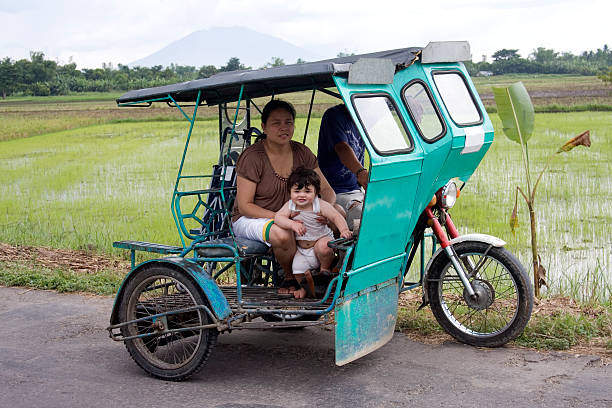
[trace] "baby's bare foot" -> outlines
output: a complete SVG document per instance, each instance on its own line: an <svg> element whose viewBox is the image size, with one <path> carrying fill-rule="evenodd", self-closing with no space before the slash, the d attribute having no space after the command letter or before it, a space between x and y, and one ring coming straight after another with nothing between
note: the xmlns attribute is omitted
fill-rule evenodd
<svg viewBox="0 0 612 408"><path fill-rule="evenodd" d="M294 297L297 299L302 299L306 297L306 290L303 288L301 288L293 292Z"/></svg>

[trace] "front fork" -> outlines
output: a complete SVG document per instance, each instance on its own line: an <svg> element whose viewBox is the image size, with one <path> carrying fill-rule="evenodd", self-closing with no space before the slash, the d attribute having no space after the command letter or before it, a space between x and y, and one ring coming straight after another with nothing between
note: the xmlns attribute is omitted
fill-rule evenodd
<svg viewBox="0 0 612 408"><path fill-rule="evenodd" d="M477 297L469 280L467 271L465 270L448 238L450 236L451 239L457 238L459 234L449 214L445 210L440 209L444 221L445 232L438 218L433 213L432 209L429 207L424 210L428 218L428 224L432 229L442 249L446 252L469 296L474 299Z"/></svg>

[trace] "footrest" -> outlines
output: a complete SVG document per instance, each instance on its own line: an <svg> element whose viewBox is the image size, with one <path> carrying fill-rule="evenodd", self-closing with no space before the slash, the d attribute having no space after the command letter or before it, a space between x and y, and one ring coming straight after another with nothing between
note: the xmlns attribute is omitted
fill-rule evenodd
<svg viewBox="0 0 612 408"><path fill-rule="evenodd" d="M136 250L140 251L157 253L164 254L179 254L183 251L182 247L153 243L137 241L131 241L121 241L113 242L113 247L131 250Z"/></svg>

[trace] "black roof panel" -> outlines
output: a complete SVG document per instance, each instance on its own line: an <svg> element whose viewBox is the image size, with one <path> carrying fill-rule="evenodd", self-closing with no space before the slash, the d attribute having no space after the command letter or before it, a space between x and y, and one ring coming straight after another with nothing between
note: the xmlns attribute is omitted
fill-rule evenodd
<svg viewBox="0 0 612 408"><path fill-rule="evenodd" d="M362 58L388 58L397 66L412 64L422 48L414 47L343 57L308 63L288 65L263 69L223 72L207 78L158 87L129 91L117 99L117 104L132 102L137 102L167 97L169 95L178 102L196 102L198 91L202 91L202 100L211 105L238 100L241 86L245 85L243 98L247 97L252 98L318 88L325 88L334 86L333 75L347 75L351 64Z"/></svg>

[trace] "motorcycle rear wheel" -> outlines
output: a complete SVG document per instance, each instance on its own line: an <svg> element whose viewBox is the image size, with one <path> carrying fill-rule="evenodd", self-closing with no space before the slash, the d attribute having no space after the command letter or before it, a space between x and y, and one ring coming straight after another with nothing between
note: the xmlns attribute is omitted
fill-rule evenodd
<svg viewBox="0 0 612 408"><path fill-rule="evenodd" d="M533 304L533 296L530 282L522 265L509 251L502 247L491 247L485 242L468 241L453 245L456 253L470 275L469 279L477 295L476 299L470 298L449 258L445 253L441 253L433 262L428 273L427 288L431 309L435 317L444 330L459 341L473 346L496 347L503 345L520 335L529 321ZM472 266L477 271L471 271Z"/></svg>
<svg viewBox="0 0 612 408"><path fill-rule="evenodd" d="M218 333L217 329L196 329L169 333L165 330L182 329L209 324L210 319L204 310L197 310L182 313L167 315L160 318L135 323L122 327L122 333L125 337L148 334L149 336L124 341L130 355L139 366L150 375L164 380L181 381L198 372L206 362L216 344ZM191 279L178 271L164 266L154 266L140 271L127 283L119 311L120 321L129 321L170 311L208 304L201 291Z"/></svg>

